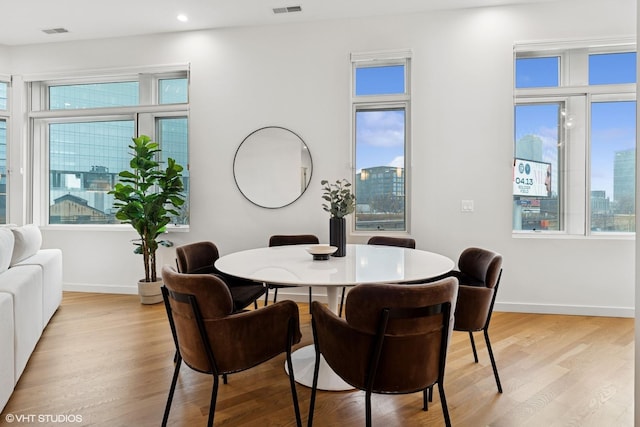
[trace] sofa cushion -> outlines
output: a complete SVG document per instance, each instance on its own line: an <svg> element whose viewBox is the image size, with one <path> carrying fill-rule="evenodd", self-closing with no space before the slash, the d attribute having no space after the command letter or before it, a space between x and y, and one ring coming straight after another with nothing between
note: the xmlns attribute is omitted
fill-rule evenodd
<svg viewBox="0 0 640 427"><path fill-rule="evenodd" d="M11 228L15 239L13 253L11 260L11 266L35 254L40 249L42 242L42 236L39 228L33 224L30 224L19 227Z"/></svg>
<svg viewBox="0 0 640 427"><path fill-rule="evenodd" d="M14 384L16 384L26 365L42 333L42 315L43 311L42 304L42 275L40 267L33 265L24 265L9 269L0 275L0 292L12 295L14 322L14 350L15 354L14 371Z"/></svg>
<svg viewBox="0 0 640 427"><path fill-rule="evenodd" d="M20 268L21 266L32 265L38 266L41 269L43 290L42 298L43 314L43 330L60 305L62 300L62 281L63 277L62 266L62 253L60 249L39 249L35 255L31 256L15 265L11 268Z"/></svg>
<svg viewBox="0 0 640 427"><path fill-rule="evenodd" d="M12 231L8 228L0 228L0 273L6 271L10 266L13 254L14 243L15 239Z"/></svg>

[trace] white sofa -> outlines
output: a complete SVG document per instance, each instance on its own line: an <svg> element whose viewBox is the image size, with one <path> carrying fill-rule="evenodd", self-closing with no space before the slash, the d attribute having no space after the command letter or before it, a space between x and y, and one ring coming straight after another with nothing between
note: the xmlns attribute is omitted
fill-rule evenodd
<svg viewBox="0 0 640 427"><path fill-rule="evenodd" d="M44 329L62 301L62 252L58 249L41 249L42 237L38 226L31 225L0 227L0 350L0 412L4 408L28 361Z"/></svg>

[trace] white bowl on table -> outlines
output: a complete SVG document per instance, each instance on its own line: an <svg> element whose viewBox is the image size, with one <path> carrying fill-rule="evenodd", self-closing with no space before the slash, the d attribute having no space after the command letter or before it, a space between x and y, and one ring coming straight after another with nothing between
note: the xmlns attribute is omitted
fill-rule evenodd
<svg viewBox="0 0 640 427"><path fill-rule="evenodd" d="M324 245L314 245L306 248L307 252L308 252L312 255L314 260L328 260L331 255L336 252L338 248L334 246Z"/></svg>

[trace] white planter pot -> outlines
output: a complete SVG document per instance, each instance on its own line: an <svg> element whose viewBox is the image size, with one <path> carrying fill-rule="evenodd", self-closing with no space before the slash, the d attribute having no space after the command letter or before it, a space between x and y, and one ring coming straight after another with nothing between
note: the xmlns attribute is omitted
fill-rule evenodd
<svg viewBox="0 0 640 427"><path fill-rule="evenodd" d="M140 298L141 304L156 304L162 302L163 300L161 289L163 283L161 279L154 282L150 282L138 281L138 291Z"/></svg>

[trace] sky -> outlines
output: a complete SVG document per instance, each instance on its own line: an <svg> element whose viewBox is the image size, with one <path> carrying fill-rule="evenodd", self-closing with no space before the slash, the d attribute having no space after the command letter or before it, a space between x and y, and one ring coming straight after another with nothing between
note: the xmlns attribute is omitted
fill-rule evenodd
<svg viewBox="0 0 640 427"><path fill-rule="evenodd" d="M385 111L359 111L356 115L356 138L358 142L356 148L356 168L358 172L363 168L382 166L404 167L404 134L405 112L401 110L389 110Z"/></svg>
<svg viewBox="0 0 640 427"><path fill-rule="evenodd" d="M397 108L385 110L359 110L356 114L356 168L359 173L362 168L381 166L404 167L405 129L405 111ZM355 85L356 96L401 94L405 92L404 66L397 65L393 66L356 68Z"/></svg>

